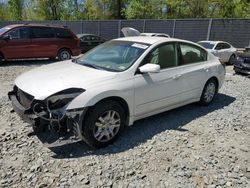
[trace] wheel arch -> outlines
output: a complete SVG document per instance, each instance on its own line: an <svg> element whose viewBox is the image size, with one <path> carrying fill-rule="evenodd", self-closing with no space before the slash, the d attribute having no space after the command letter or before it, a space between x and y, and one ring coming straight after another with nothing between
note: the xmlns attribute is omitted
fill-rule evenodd
<svg viewBox="0 0 250 188"><path fill-rule="evenodd" d="M206 82L204 86L205 88L205 86L210 80L214 80L216 84L216 93L218 93L219 87L219 79L215 76L213 76L209 78Z"/></svg>
<svg viewBox="0 0 250 188"><path fill-rule="evenodd" d="M110 97L103 98L98 101L92 106L88 107L91 108L96 105L105 101L105 102L108 101L114 101L118 103L123 109L125 113L126 121L126 125L130 124L129 123L130 111L129 106L126 100L119 96L108 96ZM86 113L86 116L87 114L89 110L89 108Z"/></svg>

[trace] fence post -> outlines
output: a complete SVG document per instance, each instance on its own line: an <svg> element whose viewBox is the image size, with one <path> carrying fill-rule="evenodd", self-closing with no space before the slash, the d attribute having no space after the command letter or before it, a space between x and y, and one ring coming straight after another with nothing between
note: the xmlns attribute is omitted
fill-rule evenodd
<svg viewBox="0 0 250 188"><path fill-rule="evenodd" d="M119 20L118 23L118 39L120 37L121 27L121 20Z"/></svg>
<svg viewBox="0 0 250 188"><path fill-rule="evenodd" d="M174 21L172 33L172 36L174 39L175 35L176 23L176 19L174 19Z"/></svg>
<svg viewBox="0 0 250 188"><path fill-rule="evenodd" d="M101 32L101 23L99 19L98 24L98 36L100 36Z"/></svg>
<svg viewBox="0 0 250 188"><path fill-rule="evenodd" d="M144 18L143 25L143 34L145 32L146 22L146 20Z"/></svg>
<svg viewBox="0 0 250 188"><path fill-rule="evenodd" d="M206 40L210 40L210 36L212 23L213 20L211 19L209 19L208 29L207 32L207 36Z"/></svg>
<svg viewBox="0 0 250 188"><path fill-rule="evenodd" d="M81 33L83 33L83 20L81 20Z"/></svg>

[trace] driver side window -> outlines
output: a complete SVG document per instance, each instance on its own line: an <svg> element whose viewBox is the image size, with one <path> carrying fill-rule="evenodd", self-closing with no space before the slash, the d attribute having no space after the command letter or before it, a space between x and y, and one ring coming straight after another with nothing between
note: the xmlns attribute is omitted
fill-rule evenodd
<svg viewBox="0 0 250 188"><path fill-rule="evenodd" d="M177 60L175 44L173 43L169 44L166 44L162 45L159 47L155 49L150 53L148 55L146 58L147 63L154 64L159 64L162 70L163 69L177 66Z"/></svg>
<svg viewBox="0 0 250 188"><path fill-rule="evenodd" d="M19 29L15 29L7 33L8 36L10 36L10 40L17 39L26 39L30 38L29 28L17 28Z"/></svg>

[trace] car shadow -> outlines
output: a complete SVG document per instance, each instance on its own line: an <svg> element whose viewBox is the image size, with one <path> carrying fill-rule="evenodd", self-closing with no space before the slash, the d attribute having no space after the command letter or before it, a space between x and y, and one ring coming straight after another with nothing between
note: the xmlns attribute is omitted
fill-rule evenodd
<svg viewBox="0 0 250 188"><path fill-rule="evenodd" d="M218 94L214 100L213 103L208 106L200 106L195 103L188 105L169 111L156 115L140 120L135 122L133 126L127 127L122 135L115 142L115 143L105 148L99 149L93 149L88 146L84 142L70 139L66 135L56 133L48 134L44 133L36 136L54 153L53 158L61 159L64 158L77 158L86 156L91 155L102 155L114 153L119 153L128 150L137 146L145 142L150 139L154 136L162 132L169 130L184 131L189 131L185 127L186 124L209 113L225 107L229 105L235 101L235 98L224 94ZM59 142L57 141L60 136Z"/></svg>
<svg viewBox="0 0 250 188"><path fill-rule="evenodd" d="M30 59L28 60L19 60L3 61L4 62L0 63L0 67L15 66L24 66L39 65L43 65L59 62L58 60L42 59Z"/></svg>

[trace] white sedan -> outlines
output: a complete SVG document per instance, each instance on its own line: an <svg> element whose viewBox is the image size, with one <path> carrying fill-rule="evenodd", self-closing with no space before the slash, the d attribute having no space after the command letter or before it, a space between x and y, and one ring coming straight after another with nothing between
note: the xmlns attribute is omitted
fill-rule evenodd
<svg viewBox="0 0 250 188"><path fill-rule="evenodd" d="M225 71L224 67L216 57L197 44L187 41L172 38L160 37L141 37L128 37L115 39L102 44L75 60L70 60L43 66L27 72L19 76L15 81L14 89L8 94L15 110L19 115L32 124L35 131L41 130L48 126L53 129L61 128L65 127L91 146L98 148L106 146L114 141L118 137L125 127L131 125L137 120L194 102L198 102L203 105L209 105L213 100L215 95L223 83L225 76Z"/></svg>
<svg viewBox="0 0 250 188"><path fill-rule="evenodd" d="M199 41L198 44L202 46L212 53L216 56L219 57L222 62L227 63L233 65L235 61L237 56L237 49L235 48L230 44L226 42L222 41Z"/></svg>

